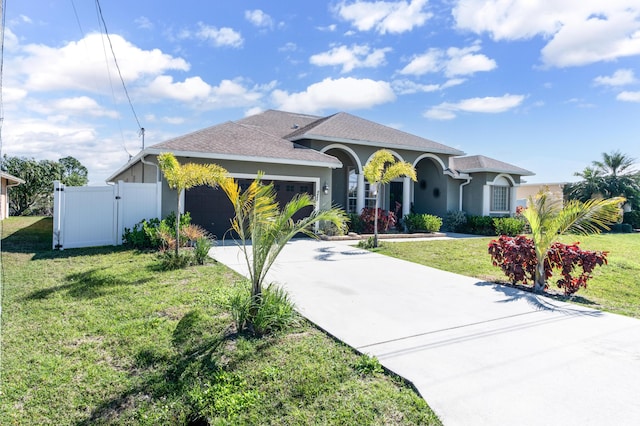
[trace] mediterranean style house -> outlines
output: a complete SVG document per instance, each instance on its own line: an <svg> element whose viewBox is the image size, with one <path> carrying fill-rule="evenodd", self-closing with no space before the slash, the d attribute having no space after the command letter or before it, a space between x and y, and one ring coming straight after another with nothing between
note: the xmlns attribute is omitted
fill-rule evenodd
<svg viewBox="0 0 640 426"><path fill-rule="evenodd" d="M363 176L363 167L378 149L388 149L399 160L409 162L417 170L417 183L403 177L381 188L381 208L405 215L412 211L443 216L449 211L464 211L469 214L503 216L514 213L516 205L516 190L523 176L534 175L529 171L482 155L467 156L460 150L343 112L324 117L271 110L259 114L220 124L162 142L144 149L108 178L108 182L158 182L163 180L156 161L157 154L171 151L181 162L206 163L213 162L225 168L242 186L254 179L259 171L264 173L263 179L273 182L281 203L288 201L296 194L306 192L316 197L316 209L325 209L333 205L340 206L350 213L359 213L365 207L373 207L376 197ZM197 187L185 192L183 206L191 214L192 222L202 226L218 236L228 229L232 210L222 191L207 187ZM175 209L177 194L162 183L162 216Z"/></svg>

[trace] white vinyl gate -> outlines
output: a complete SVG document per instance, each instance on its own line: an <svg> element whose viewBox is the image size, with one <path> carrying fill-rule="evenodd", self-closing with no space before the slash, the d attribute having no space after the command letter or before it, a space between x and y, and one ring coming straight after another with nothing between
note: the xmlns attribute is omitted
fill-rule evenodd
<svg viewBox="0 0 640 426"><path fill-rule="evenodd" d="M159 184L151 183L146 184L119 182L113 185L101 186L68 187L55 180L54 185L54 210L53 249L62 249L122 244L122 236L125 228L131 228L143 219L159 218L161 214L161 190Z"/></svg>

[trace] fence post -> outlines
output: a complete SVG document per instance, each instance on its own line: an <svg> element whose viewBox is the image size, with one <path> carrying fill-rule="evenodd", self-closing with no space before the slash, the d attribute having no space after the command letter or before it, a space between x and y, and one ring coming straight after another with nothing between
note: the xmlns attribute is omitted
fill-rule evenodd
<svg viewBox="0 0 640 426"><path fill-rule="evenodd" d="M56 180L54 182L54 190L53 227L53 234L52 249L63 249L64 230L63 228L64 208L64 191L65 185Z"/></svg>
<svg viewBox="0 0 640 426"><path fill-rule="evenodd" d="M114 216L113 230L114 236L113 241L114 241L113 245L122 245L122 237L123 229L122 229L124 221L124 209L122 205L122 193L124 192L122 186L124 181L120 180L114 184Z"/></svg>

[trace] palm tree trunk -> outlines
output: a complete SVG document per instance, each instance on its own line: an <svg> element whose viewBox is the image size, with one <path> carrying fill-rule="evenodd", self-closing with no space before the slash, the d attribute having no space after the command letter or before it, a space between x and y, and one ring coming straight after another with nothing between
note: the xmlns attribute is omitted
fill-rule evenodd
<svg viewBox="0 0 640 426"><path fill-rule="evenodd" d="M546 285L546 279L544 267L544 257L543 260L538 259L538 263L536 268L535 275L534 291L537 293L543 293L545 289Z"/></svg>
<svg viewBox="0 0 640 426"><path fill-rule="evenodd" d="M177 191L178 195L177 205L176 216L176 223L175 228L176 232L175 241L175 256L178 257L179 255L179 249L180 221L180 199L181 191Z"/></svg>
<svg viewBox="0 0 640 426"><path fill-rule="evenodd" d="M380 189L378 186L376 193L375 209L374 214L374 248L378 248L378 217L379 195Z"/></svg>

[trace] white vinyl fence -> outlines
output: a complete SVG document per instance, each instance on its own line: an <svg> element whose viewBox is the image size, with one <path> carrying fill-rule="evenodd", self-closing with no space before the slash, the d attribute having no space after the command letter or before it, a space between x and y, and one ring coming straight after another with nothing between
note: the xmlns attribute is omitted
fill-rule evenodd
<svg viewBox="0 0 640 426"><path fill-rule="evenodd" d="M146 184L119 182L113 185L101 186L68 187L55 180L54 184L53 249L62 249L122 244L122 237L125 227L130 228L143 219L149 219L161 216L161 189L159 184L151 183Z"/></svg>

